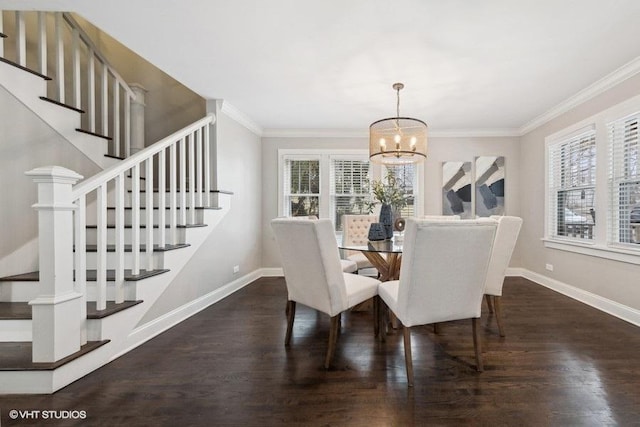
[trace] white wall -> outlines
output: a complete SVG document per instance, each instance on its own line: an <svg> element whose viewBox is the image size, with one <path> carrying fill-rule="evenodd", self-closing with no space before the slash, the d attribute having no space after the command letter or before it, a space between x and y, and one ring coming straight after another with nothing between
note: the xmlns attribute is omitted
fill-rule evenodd
<svg viewBox="0 0 640 427"><path fill-rule="evenodd" d="M442 181L441 168L442 162L452 160L473 161L476 156L489 155L505 156L506 171L505 206L508 215L519 215L519 170L520 166L519 139L515 137L455 138L434 137L429 139L428 157L424 165L425 173L424 185L425 191L424 210L425 214L439 214L442 206L442 196L441 189ZM264 230L262 263L265 268L280 267L275 240L270 228L270 220L278 216L278 187L278 149L290 149L294 148L313 149L368 149L368 138L277 138L273 137L262 139L263 151L262 157L263 179L262 187L263 197L262 209L263 213L262 225ZM518 250L512 260L511 266L520 266Z"/></svg>
<svg viewBox="0 0 640 427"><path fill-rule="evenodd" d="M261 212L262 201L261 186L262 180L261 149L260 138L225 115L220 113L217 123L219 127L218 153L219 159L219 189L232 191L230 211L184 268L142 320L141 325L229 283L238 278L261 268L262 235ZM232 268L237 265L241 268L235 275Z"/></svg>
<svg viewBox="0 0 640 427"><path fill-rule="evenodd" d="M23 174L36 167L51 165L62 166L77 172L85 177L90 177L99 171L98 167L7 91L4 87L0 86L0 162L0 277L38 270L37 261L37 240L38 232L36 211L31 207L37 200L37 185L28 177Z"/></svg>
<svg viewBox="0 0 640 427"><path fill-rule="evenodd" d="M539 274L638 310L640 309L640 266L553 249L545 248L541 239L544 235L544 203L545 137L568 127L636 95L640 94L640 75L636 75L602 94L575 108L521 137L521 165L520 176L521 210L524 220L520 238L525 246L520 255L522 267ZM544 270L547 263L554 265L553 272Z"/></svg>

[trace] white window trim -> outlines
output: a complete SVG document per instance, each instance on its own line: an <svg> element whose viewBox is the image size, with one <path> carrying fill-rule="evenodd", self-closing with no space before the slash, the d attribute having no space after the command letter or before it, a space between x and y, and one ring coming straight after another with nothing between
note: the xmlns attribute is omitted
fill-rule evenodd
<svg viewBox="0 0 640 427"><path fill-rule="evenodd" d="M284 216L283 208L284 202L284 195L282 190L284 185L284 164L285 158L298 157L302 160L310 159L320 159L320 205L319 209L321 218L326 218L329 212L330 194L330 180L323 178L330 175L330 159L352 159L356 156L363 156L368 158L369 153L367 149L278 149L278 184L277 188L278 208L278 217ZM415 196L415 217L423 216L424 208L424 163L418 163L416 172L414 192ZM382 167L378 164L372 162L371 180L379 180L382 176Z"/></svg>
<svg viewBox="0 0 640 427"><path fill-rule="evenodd" d="M639 110L640 106L640 94L551 135L545 137L544 176L545 184L544 213L544 235L541 239L546 248L554 249L633 264L640 264L640 248L636 249L607 242L608 229L609 191L608 185L609 151L609 145L607 123ZM548 216L549 208L549 147L578 133L585 130L589 126L594 126L596 130L596 180L595 207L597 220L593 241L586 241L556 237L550 237L549 232L549 220Z"/></svg>

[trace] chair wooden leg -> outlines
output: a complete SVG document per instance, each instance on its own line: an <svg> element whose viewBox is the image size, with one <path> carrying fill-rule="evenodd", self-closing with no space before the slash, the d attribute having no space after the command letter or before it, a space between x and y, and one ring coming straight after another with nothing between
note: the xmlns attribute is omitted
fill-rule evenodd
<svg viewBox="0 0 640 427"><path fill-rule="evenodd" d="M438 325L440 324L437 323L433 323L433 330L434 334L438 334L439 333L439 329Z"/></svg>
<svg viewBox="0 0 640 427"><path fill-rule="evenodd" d="M380 311L379 307L380 303L380 297L377 295L373 297L373 306L374 328L374 337L378 337L378 336L380 332L380 324L379 317Z"/></svg>
<svg viewBox="0 0 640 427"><path fill-rule="evenodd" d="M411 335L409 327L404 326L403 331L404 341L405 359L407 375L408 385L409 387L413 387L413 381L414 377L413 372L412 356L411 349Z"/></svg>
<svg viewBox="0 0 640 427"><path fill-rule="evenodd" d="M292 333L292 330L294 322L296 307L296 301L288 301L286 309L287 317L287 327L285 339L285 346L289 346Z"/></svg>
<svg viewBox="0 0 640 427"><path fill-rule="evenodd" d="M330 363L334 355L337 342L340 314L336 315L338 316L331 317L330 331L329 336L329 342L328 349L325 362L325 369L329 369Z"/></svg>
<svg viewBox="0 0 640 427"><path fill-rule="evenodd" d="M482 351L481 344L478 335L477 318L472 318L473 339L477 368L478 373L483 371Z"/></svg>
<svg viewBox="0 0 640 427"><path fill-rule="evenodd" d="M485 298L488 309L490 313L494 313L494 308L492 302L492 297L489 295L485 294Z"/></svg>
<svg viewBox="0 0 640 427"><path fill-rule="evenodd" d="M502 317L501 310L502 312L501 303L501 297L497 296L493 296L493 301L495 308L495 312L500 336L503 337L505 336L504 326L502 321Z"/></svg>
<svg viewBox="0 0 640 427"><path fill-rule="evenodd" d="M387 326L387 318L388 308L385 303L382 299L378 297L379 299L378 311L379 331L379 337L381 342L386 342Z"/></svg>

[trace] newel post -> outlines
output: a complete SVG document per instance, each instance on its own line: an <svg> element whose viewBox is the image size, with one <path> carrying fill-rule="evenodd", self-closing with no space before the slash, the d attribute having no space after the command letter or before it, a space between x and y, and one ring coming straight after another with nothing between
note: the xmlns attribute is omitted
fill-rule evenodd
<svg viewBox="0 0 640 427"><path fill-rule="evenodd" d="M38 212L39 242L39 296L29 303L32 307L33 351L33 362L54 362L80 350L81 318L82 295L74 290L73 265L73 211L76 207L72 200L72 187L82 176L70 170L56 166L46 166L26 172L38 185L38 202L33 206Z"/></svg>
<svg viewBox="0 0 640 427"><path fill-rule="evenodd" d="M146 105L145 96L147 91L141 84L133 83L128 85L136 95L131 102L131 143L130 152L126 154L129 156L138 152L145 148L145 109Z"/></svg>

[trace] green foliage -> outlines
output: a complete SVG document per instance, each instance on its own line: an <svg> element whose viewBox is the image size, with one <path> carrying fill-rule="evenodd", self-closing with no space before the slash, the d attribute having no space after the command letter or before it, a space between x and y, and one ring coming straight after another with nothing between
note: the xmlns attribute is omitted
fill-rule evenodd
<svg viewBox="0 0 640 427"><path fill-rule="evenodd" d="M376 203L387 204L391 205L394 211L398 211L407 206L409 195L408 195L404 186L396 177L393 170L389 169L384 180L374 180L372 184L372 192L377 202L368 202L369 206L368 207L369 213L373 213L373 208Z"/></svg>

